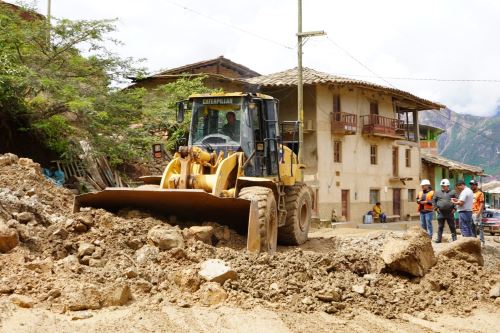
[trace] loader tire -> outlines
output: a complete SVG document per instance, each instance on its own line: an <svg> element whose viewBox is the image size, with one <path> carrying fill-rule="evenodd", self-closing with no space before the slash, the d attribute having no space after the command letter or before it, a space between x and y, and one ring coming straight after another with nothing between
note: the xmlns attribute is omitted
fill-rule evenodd
<svg viewBox="0 0 500 333"><path fill-rule="evenodd" d="M260 234L261 241L260 244L260 252L267 252L272 255L276 252L277 242L278 225L277 206L273 191L269 188L257 186L252 186L241 189L238 195L238 198L249 200L256 200L258 203Z"/></svg>
<svg viewBox="0 0 500 333"><path fill-rule="evenodd" d="M304 184L295 184L297 185L285 187L285 203L287 214L285 225L279 228L278 235L279 243L285 245L299 245L304 243L307 241L310 224L312 203L312 198L309 188Z"/></svg>

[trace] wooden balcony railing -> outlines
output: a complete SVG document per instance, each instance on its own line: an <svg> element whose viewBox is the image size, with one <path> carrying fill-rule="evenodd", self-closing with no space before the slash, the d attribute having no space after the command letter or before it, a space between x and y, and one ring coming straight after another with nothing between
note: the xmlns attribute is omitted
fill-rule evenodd
<svg viewBox="0 0 500 333"><path fill-rule="evenodd" d="M404 121L392 118L385 117L374 114L369 115L361 116L362 128L362 133L367 135L371 135L387 137L398 138L404 138L405 134Z"/></svg>
<svg viewBox="0 0 500 333"><path fill-rule="evenodd" d="M344 112L331 112L331 129L333 134L338 134L349 135L356 134L357 130L357 115Z"/></svg>

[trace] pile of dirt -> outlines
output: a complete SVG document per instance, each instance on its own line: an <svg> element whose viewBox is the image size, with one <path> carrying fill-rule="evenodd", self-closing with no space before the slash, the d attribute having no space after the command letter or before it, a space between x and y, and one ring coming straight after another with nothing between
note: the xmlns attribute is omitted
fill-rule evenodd
<svg viewBox="0 0 500 333"><path fill-rule="evenodd" d="M483 303L492 303L494 298L489 297L490 289L500 278L497 266L481 266L453 257L438 256L437 263L421 278L388 270L382 256L383 248L389 242L407 237L391 233L381 233L361 238L334 238L321 240L321 252L315 251L312 241L303 248L283 247L274 256L249 254L244 251L245 238L216 223L206 223L201 227L169 224L168 220L134 210L123 210L116 215L99 209L83 209L77 213L71 213L72 196L69 191L56 187L42 177L38 165L29 160L3 155L0 160L0 223L19 234L20 244L0 256L0 298L9 297L13 303L28 307L40 307L59 312L83 310L122 305L136 301L147 301L154 307L166 301L180 306L228 304L248 309L260 305L268 308L307 312L322 311L347 315L364 309L391 319L400 314L424 311L464 313Z"/></svg>

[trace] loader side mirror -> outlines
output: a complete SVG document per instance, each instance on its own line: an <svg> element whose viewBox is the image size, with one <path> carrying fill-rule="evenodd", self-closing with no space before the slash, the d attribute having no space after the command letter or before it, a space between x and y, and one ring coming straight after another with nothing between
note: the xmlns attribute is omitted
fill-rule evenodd
<svg viewBox="0 0 500 333"><path fill-rule="evenodd" d="M186 103L185 101L181 101L176 103L177 112L176 113L176 119L178 123L182 123L184 120L184 114Z"/></svg>

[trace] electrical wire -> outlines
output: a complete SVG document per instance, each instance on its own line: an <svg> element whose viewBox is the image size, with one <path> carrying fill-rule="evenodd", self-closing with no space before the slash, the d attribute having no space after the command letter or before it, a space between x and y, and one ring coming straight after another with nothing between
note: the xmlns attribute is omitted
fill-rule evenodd
<svg viewBox="0 0 500 333"><path fill-rule="evenodd" d="M197 10L188 7L182 4L177 3L173 1L165 0L170 4L195 14L204 18L225 26L230 27L231 29L239 31L252 36L268 42L282 47L289 50L295 50L295 48L263 36L242 28L238 26L231 23L225 22L203 13Z"/></svg>

